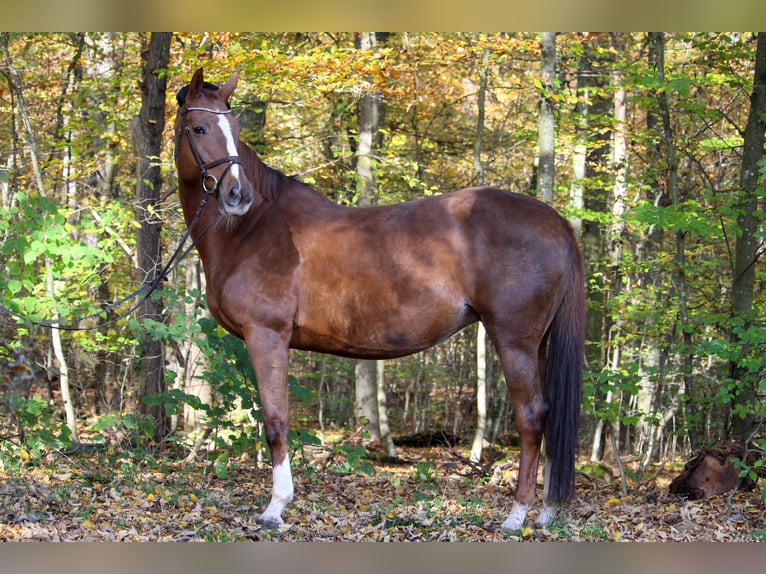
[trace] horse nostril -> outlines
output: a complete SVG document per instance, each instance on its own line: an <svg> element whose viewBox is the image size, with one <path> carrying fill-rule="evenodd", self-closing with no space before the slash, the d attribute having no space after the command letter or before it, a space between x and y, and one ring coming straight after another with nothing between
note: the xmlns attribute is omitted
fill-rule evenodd
<svg viewBox="0 0 766 574"><path fill-rule="evenodd" d="M242 196L241 188L239 184L236 184L230 188L226 198L227 203L232 206L236 206L240 204Z"/></svg>

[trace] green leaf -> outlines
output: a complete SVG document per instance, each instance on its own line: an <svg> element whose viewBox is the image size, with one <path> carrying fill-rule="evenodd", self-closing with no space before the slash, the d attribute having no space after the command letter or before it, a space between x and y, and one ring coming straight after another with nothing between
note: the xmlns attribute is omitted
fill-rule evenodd
<svg viewBox="0 0 766 574"><path fill-rule="evenodd" d="M22 282L17 279L12 279L7 282L7 287L11 295L15 295L20 291L22 287Z"/></svg>
<svg viewBox="0 0 766 574"><path fill-rule="evenodd" d="M215 460L214 465L214 470L217 477L222 478L228 478L228 467L229 457L227 453L223 453Z"/></svg>
<svg viewBox="0 0 766 574"><path fill-rule="evenodd" d="M42 413L42 407L40 403L36 400L31 400L27 402L25 408L26 412L33 415L38 416Z"/></svg>

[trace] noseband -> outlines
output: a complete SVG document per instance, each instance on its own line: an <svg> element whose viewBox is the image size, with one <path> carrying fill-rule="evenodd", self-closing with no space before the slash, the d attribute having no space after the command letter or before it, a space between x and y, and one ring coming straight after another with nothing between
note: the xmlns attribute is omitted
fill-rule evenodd
<svg viewBox="0 0 766 574"><path fill-rule="evenodd" d="M234 164L245 165L238 156L228 156L205 163L203 161L198 151L194 145L189 127L186 123L186 113L189 111L202 111L217 114L229 114L233 110L216 110L208 108L197 107L184 108L183 117L184 132L187 137L192 154L200 170L202 178L201 179L203 190L208 194L214 195L218 200L219 192L219 183ZM207 171L210 169L216 167L223 164L228 164L218 179Z"/></svg>

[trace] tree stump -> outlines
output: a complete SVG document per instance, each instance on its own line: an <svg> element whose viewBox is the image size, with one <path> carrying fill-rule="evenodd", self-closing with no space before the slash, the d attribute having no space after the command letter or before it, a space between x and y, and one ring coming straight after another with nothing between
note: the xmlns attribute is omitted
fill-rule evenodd
<svg viewBox="0 0 766 574"><path fill-rule="evenodd" d="M736 487L739 479L739 470L734 462L734 458L742 458L743 452L739 446L730 445L712 449L703 449L696 454L687 462L683 471L680 475L673 479L669 487L669 492L692 500L723 494ZM750 490L755 487L755 482L748 478L745 478L740 488L746 490Z"/></svg>

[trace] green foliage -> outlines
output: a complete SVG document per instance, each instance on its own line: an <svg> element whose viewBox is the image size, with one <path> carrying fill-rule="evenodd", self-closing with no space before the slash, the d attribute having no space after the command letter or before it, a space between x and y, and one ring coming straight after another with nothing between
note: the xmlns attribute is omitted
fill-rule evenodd
<svg viewBox="0 0 766 574"><path fill-rule="evenodd" d="M98 418L91 430L95 432L97 437L104 442L109 442L110 439L119 437L119 440L124 443L136 447L147 444L152 440L153 432L153 423L149 417L133 414L107 414Z"/></svg>
<svg viewBox="0 0 766 574"><path fill-rule="evenodd" d="M432 463L420 461L416 463L414 471L414 479L419 482L424 483L431 483L435 484L437 476L434 467Z"/></svg>
<svg viewBox="0 0 766 574"><path fill-rule="evenodd" d="M71 446L71 431L67 425L59 419L53 405L39 397L26 398L10 390L7 394L0 396L5 419L3 424L4 434L11 430L20 440L3 440L0 444L0 468L10 469L39 462L44 455L51 451Z"/></svg>
<svg viewBox="0 0 766 574"><path fill-rule="evenodd" d="M367 449L360 445L347 445L343 444L338 446L333 449L333 454L342 456L345 460L330 467L331 472L346 473L359 473L371 475L375 473L374 467L369 460L365 460L368 455Z"/></svg>
<svg viewBox="0 0 766 574"><path fill-rule="evenodd" d="M168 415L182 414L184 405L204 412L207 426L214 429L212 436L218 453L213 460L213 467L216 474L222 478L226 476L230 452L237 457L266 450L265 431L254 370L244 342L226 331L214 320L201 316L202 309L198 309L196 321L176 313L168 324L146 319L140 327L157 339L181 341L191 338L199 346L207 362L201 376L215 391L216 400L214 404L205 404L196 396L175 387L177 374L171 371L167 373L168 390L162 394L146 397L144 401L151 405L162 405ZM320 444L319 438L309 429L293 429L287 436L293 450L300 450L306 445ZM303 387L295 377L289 376L288 381L289 391L296 399L305 401L311 398L311 390ZM164 292L171 307L180 303L171 292ZM187 302L198 294L186 294Z"/></svg>

